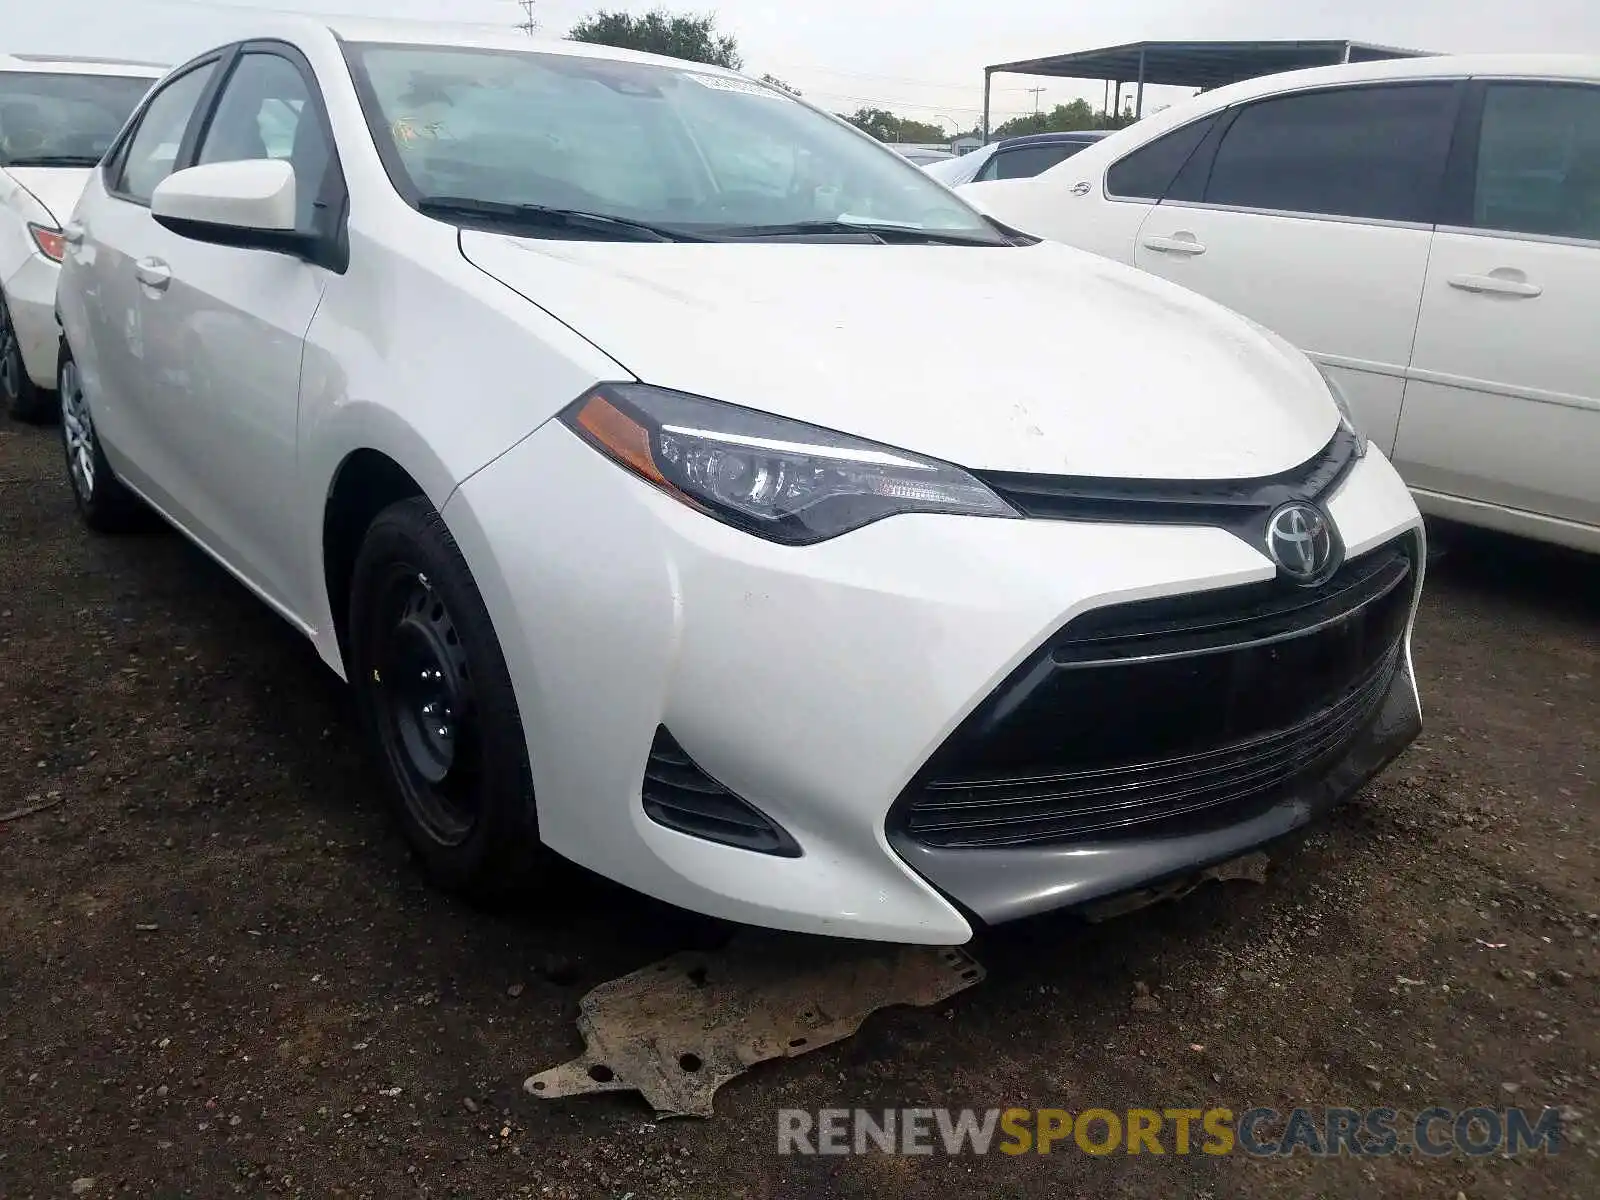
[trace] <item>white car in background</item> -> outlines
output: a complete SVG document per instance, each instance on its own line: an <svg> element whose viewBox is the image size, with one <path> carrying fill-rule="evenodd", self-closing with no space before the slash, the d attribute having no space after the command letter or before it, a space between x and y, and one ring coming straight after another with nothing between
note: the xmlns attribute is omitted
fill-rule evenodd
<svg viewBox="0 0 1600 1200"><path fill-rule="evenodd" d="M909 161L919 166L927 166L947 161L955 157L953 152L918 146L906 146L889 143L890 147Z"/></svg>
<svg viewBox="0 0 1600 1200"><path fill-rule="evenodd" d="M166 68L152 64L28 55L0 55L0 410L20 419L37 420L53 415L59 333L54 316L54 298L62 251L61 226L70 216L85 181L136 105Z"/></svg>
<svg viewBox="0 0 1600 1200"><path fill-rule="evenodd" d="M1600 185L1600 57L1512 55L1413 58L1288 73L1218 89L1164 109L1033 179L972 185L963 192L970 201L1017 228L1129 263L1211 297L1273 329L1310 354L1342 387L1362 427L1393 460L1426 512L1600 553Z"/></svg>
<svg viewBox="0 0 1600 1200"><path fill-rule="evenodd" d="M436 880L476 892L539 879L540 846L664 901L742 922L858 938L954 945L974 927L1184 878L1282 836L1352 795L1421 729L1408 645L1424 560L1420 516L1393 468L1352 429L1337 397L1304 355L1211 302L1131 269L997 227L882 144L797 97L715 68L579 43L401 23L265 19L258 38L198 57L162 81L91 178L70 228L60 293L62 432L72 490L90 527L123 528L146 503L202 546L305 635L352 687L403 832ZM787 187L751 187L752 167L788 157ZM959 330L934 361L906 358L933 328Z"/></svg>
<svg viewBox="0 0 1600 1200"><path fill-rule="evenodd" d="M951 188L965 183L1030 177L1040 174L1105 137L1107 130L1083 130L1021 135L996 141L962 156L925 165L925 171Z"/></svg>

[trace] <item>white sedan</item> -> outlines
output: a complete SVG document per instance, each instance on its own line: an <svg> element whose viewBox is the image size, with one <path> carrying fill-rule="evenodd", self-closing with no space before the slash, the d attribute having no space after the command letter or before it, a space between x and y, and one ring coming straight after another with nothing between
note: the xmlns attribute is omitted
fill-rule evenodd
<svg viewBox="0 0 1600 1200"><path fill-rule="evenodd" d="M58 333L53 313L62 250L61 223L70 215L86 180L136 105L165 69L148 64L89 59L0 54L0 412L22 420L44 420L54 415Z"/></svg>
<svg viewBox="0 0 1600 1200"><path fill-rule="evenodd" d="M1101 900L1199 871L1290 832L1356 791L1421 728L1408 644L1424 559L1419 514L1394 470L1354 430L1322 375L1289 345L1170 283L995 226L886 147L803 100L717 69L575 43L374 23L288 20L176 69L131 120L77 207L61 286L63 431L71 484L90 527L123 529L148 506L191 537L299 630L353 687L404 833L437 880L478 893L537 880L544 848L674 904L749 923L862 938L954 945L988 922ZM904 348L956 328L938 361L909 366Z"/></svg>
<svg viewBox="0 0 1600 1200"><path fill-rule="evenodd" d="M1600 56L1518 54L1397 59L1284 73L1205 92L1144 119L1035 178L971 184L963 197L1011 225L1142 268L1219 301L1279 332L1313 357L1343 388L1372 441L1393 459L1424 512L1600 553L1600 361L1592 341L1600 305Z"/></svg>

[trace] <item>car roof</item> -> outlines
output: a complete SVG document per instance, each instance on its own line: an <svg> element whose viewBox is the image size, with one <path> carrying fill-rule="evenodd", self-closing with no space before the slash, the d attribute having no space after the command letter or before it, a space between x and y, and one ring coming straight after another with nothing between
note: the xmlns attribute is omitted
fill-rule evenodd
<svg viewBox="0 0 1600 1200"><path fill-rule="evenodd" d="M1219 111L1229 106L1280 93L1368 82L1474 77L1525 78L1600 81L1600 56L1587 54L1503 53L1497 54L1434 55L1317 67L1261 76L1200 93L1162 109L1104 138L1094 152L1114 158L1205 114Z"/></svg>
<svg viewBox="0 0 1600 1200"><path fill-rule="evenodd" d="M151 78L160 78L167 70L169 65L144 61L94 57L35 54L0 54L0 73L35 73L91 75Z"/></svg>
<svg viewBox="0 0 1600 1200"><path fill-rule="evenodd" d="M1076 130L1072 131L1057 131L1019 135L997 141L994 146L1010 148L1033 145L1042 145L1096 141L1104 137L1111 131L1105 130Z"/></svg>
<svg viewBox="0 0 1600 1200"><path fill-rule="evenodd" d="M330 35L345 42L442 46L555 54L605 60L650 63L737 78L738 73L719 67L660 55L584 42L527 35L513 27L463 22L356 16L284 13L238 7L231 10L234 36L216 44L227 45L242 41L274 38L297 42Z"/></svg>

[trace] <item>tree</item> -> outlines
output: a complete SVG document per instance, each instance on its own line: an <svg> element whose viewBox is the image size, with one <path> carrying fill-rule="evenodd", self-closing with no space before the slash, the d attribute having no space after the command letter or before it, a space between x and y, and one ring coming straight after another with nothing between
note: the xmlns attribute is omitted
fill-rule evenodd
<svg viewBox="0 0 1600 1200"><path fill-rule="evenodd" d="M1002 123L991 132L991 140L1033 133L1120 128L1133 122L1131 112L1123 114L1107 114L1095 111L1086 100L1079 98L1067 104L1059 104L1047 112L1019 116Z"/></svg>
<svg viewBox="0 0 1600 1200"><path fill-rule="evenodd" d="M638 50L738 70L742 64L735 37L718 32L714 15L672 14L660 8L638 17L622 11L599 11L573 25L567 36L572 40Z"/></svg>
<svg viewBox="0 0 1600 1200"><path fill-rule="evenodd" d="M523 11L523 20L517 23L516 28L531 37L537 32L538 24L534 16L535 0L516 0L517 6Z"/></svg>
<svg viewBox="0 0 1600 1200"><path fill-rule="evenodd" d="M853 114L838 114L844 119L881 141L895 143L941 143L949 140L949 136L941 126L898 116L886 110L875 108L860 108Z"/></svg>

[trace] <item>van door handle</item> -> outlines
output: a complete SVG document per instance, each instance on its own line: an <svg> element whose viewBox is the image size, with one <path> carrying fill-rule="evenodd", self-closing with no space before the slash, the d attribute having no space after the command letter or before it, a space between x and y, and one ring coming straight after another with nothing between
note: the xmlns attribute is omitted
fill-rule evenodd
<svg viewBox="0 0 1600 1200"><path fill-rule="evenodd" d="M1510 278L1494 275L1455 275L1448 279L1449 286L1475 294L1498 294L1521 298L1532 298L1542 295L1542 287L1522 279Z"/></svg>
<svg viewBox="0 0 1600 1200"><path fill-rule="evenodd" d="M146 258L138 261L135 266L135 274L140 283L158 291L165 291L171 280L171 270L164 261L154 258Z"/></svg>
<svg viewBox="0 0 1600 1200"><path fill-rule="evenodd" d="M1191 234L1180 234L1172 237L1150 236L1143 238L1143 244L1146 248L1154 251L1192 256L1205 253L1206 247Z"/></svg>
<svg viewBox="0 0 1600 1200"><path fill-rule="evenodd" d="M67 244L77 246L83 242L85 235L85 231L82 225L75 221L70 221L62 228L62 238Z"/></svg>

